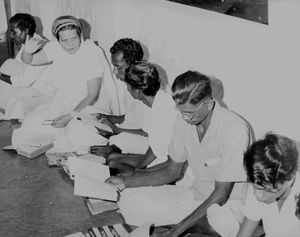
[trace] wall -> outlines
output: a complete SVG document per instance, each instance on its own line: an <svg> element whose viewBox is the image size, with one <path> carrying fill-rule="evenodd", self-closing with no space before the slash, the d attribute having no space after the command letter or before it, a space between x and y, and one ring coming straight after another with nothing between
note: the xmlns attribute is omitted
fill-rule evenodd
<svg viewBox="0 0 300 237"><path fill-rule="evenodd" d="M109 55L109 47L118 39L122 37L131 37L140 41L147 47L147 53L149 60L161 66L165 71L170 84L177 75L188 69L194 69L213 76L222 81L224 86L224 101L230 108L245 117L252 125L258 137L266 131L271 130L291 137L300 141L300 134L298 130L300 118L296 102L300 100L300 93L298 93L299 67L299 33L295 31L299 28L299 18L296 13L300 11L299 1L289 0L269 0L269 7L270 25L268 26L196 8L161 0L89 0L90 7L79 6L81 10L68 9L79 15L88 15L92 24L92 37L99 41ZM60 4L74 5L74 1L55 0Z"/></svg>
<svg viewBox="0 0 300 237"><path fill-rule="evenodd" d="M225 95L224 100L229 108L239 113L251 123L258 137L270 130L289 136L300 141L300 134L298 130L300 118L300 114L297 110L296 101L300 101L300 93L298 93L299 67L299 35L296 31L299 21L293 17L299 8L299 1L269 1L270 26L260 24L196 8L160 0L143 1L139 0L116 0L112 3L114 7L114 31L111 42L121 37L132 37L141 41L148 47L150 57L149 60L158 64L167 72L168 78L171 84L176 75L188 69L194 69L216 77L223 82Z"/></svg>

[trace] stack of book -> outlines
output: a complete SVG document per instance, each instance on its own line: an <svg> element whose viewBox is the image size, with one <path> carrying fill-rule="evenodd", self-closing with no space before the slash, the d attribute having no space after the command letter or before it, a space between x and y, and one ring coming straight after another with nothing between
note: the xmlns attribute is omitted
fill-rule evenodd
<svg viewBox="0 0 300 237"><path fill-rule="evenodd" d="M78 232L70 235L64 236L67 237L127 237L129 236L131 231L132 231L131 227L124 223L123 224L119 224L109 225L98 227L93 227L88 229L87 232Z"/></svg>
<svg viewBox="0 0 300 237"><path fill-rule="evenodd" d="M12 145L7 146L2 148L2 150L10 152L16 153L27 158L32 159L39 156L39 155L43 154L53 147L52 143L54 139L51 136L45 135L29 136L32 134L25 134L23 140L25 140L21 142L17 140L20 138L16 137L18 136L12 137Z"/></svg>
<svg viewBox="0 0 300 237"><path fill-rule="evenodd" d="M117 204L117 202L113 201L99 199L86 197L84 198L87 206L92 215L94 215L105 212L109 211L116 210L119 208Z"/></svg>

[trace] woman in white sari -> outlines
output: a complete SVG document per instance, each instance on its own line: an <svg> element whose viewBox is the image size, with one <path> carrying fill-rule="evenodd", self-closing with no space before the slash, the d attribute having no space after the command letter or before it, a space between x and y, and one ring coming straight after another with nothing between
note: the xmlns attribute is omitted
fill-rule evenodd
<svg viewBox="0 0 300 237"><path fill-rule="evenodd" d="M52 79L54 90L53 96L51 102L40 105L24 118L21 128L17 129L13 132L12 142L15 147L22 144L26 144L32 137L43 135L53 138L58 134L61 129L65 127L72 118L72 112L79 112L87 106L95 103L98 98L101 86L101 82L104 72L104 63L99 57L96 52L96 45L90 40L83 41L81 25L77 18L70 16L61 16L56 19L52 26L52 32L57 40L46 44L38 39L34 38L27 38L22 55L22 61L28 64L35 65L42 65L51 62L53 63L53 72Z"/></svg>

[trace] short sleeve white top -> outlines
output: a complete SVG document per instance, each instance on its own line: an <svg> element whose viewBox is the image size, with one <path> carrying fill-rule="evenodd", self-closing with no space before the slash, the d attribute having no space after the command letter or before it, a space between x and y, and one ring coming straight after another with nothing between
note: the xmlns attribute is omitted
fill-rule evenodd
<svg viewBox="0 0 300 237"><path fill-rule="evenodd" d="M171 158L177 162L183 162L187 160L191 169L194 178L192 188L196 199L206 200L213 190L215 181L226 182L237 182L231 194L230 199L234 198L243 199L246 193L244 182L246 181L246 175L243 166L243 154L251 142L251 133L245 121L239 116L233 112L221 107L216 100L215 105L209 126L200 144L196 127L187 123L179 115L174 127L174 133L169 148Z"/></svg>
<svg viewBox="0 0 300 237"><path fill-rule="evenodd" d="M163 162L167 160L167 155L169 154L168 147L171 140L172 135L173 131L173 127L178 113L175 107L175 104L170 94L161 90L159 90L156 95L151 109L146 108L144 112L145 116L144 129L148 132L149 140L149 144L153 152L157 158L152 162L150 166Z"/></svg>
<svg viewBox="0 0 300 237"><path fill-rule="evenodd" d="M257 221L262 219L263 223L264 230L267 237L300 237L300 221L295 215L296 206L295 195L300 192L300 173L297 173L295 183L294 183L290 194L284 202L280 210L279 209L277 203L275 202L268 204L260 202L255 198L253 187L249 187L246 199L245 216L250 219Z"/></svg>

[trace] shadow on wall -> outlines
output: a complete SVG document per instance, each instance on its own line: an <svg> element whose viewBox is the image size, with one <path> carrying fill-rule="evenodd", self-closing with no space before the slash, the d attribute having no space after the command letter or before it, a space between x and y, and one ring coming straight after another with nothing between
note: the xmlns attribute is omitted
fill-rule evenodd
<svg viewBox="0 0 300 237"><path fill-rule="evenodd" d="M159 74L161 83L161 87L160 88L165 91L170 91L170 86L172 85L169 85L168 78L166 71L159 65L155 63L151 62L152 63L153 63L157 70ZM141 44L144 54L144 55L143 59L149 61L150 54L147 46L141 42L139 41L140 45Z"/></svg>
<svg viewBox="0 0 300 237"><path fill-rule="evenodd" d="M78 19L82 26L82 32L84 40L89 39L90 39L91 31L91 27L90 23L88 23L85 19L81 18Z"/></svg>
<svg viewBox="0 0 300 237"><path fill-rule="evenodd" d="M160 65L153 63L155 66L159 74L161 84L160 87L163 91L168 92L170 92L170 86L168 81L168 77L166 72Z"/></svg>
<svg viewBox="0 0 300 237"><path fill-rule="evenodd" d="M146 45L139 41L138 41L140 44L143 50L144 54L143 60L144 59L148 61L149 61L149 56L150 58L149 54L150 55L148 48Z"/></svg>
<svg viewBox="0 0 300 237"><path fill-rule="evenodd" d="M36 33L42 36L43 36L43 27L42 22L40 18L36 16L33 16L36 24Z"/></svg>
<svg viewBox="0 0 300 237"><path fill-rule="evenodd" d="M212 97L216 99L221 106L221 107L228 108L228 107L223 100L224 96L224 89L222 81L213 76L210 76L212 91Z"/></svg>
<svg viewBox="0 0 300 237"><path fill-rule="evenodd" d="M217 78L213 76L210 76L212 91L212 97L219 103L221 107L229 109L228 108L228 107L224 101L223 99L224 97L224 89L222 81ZM250 131L251 135L255 141L255 133L253 128L249 121L242 116L238 114L238 116L242 118L247 124Z"/></svg>

